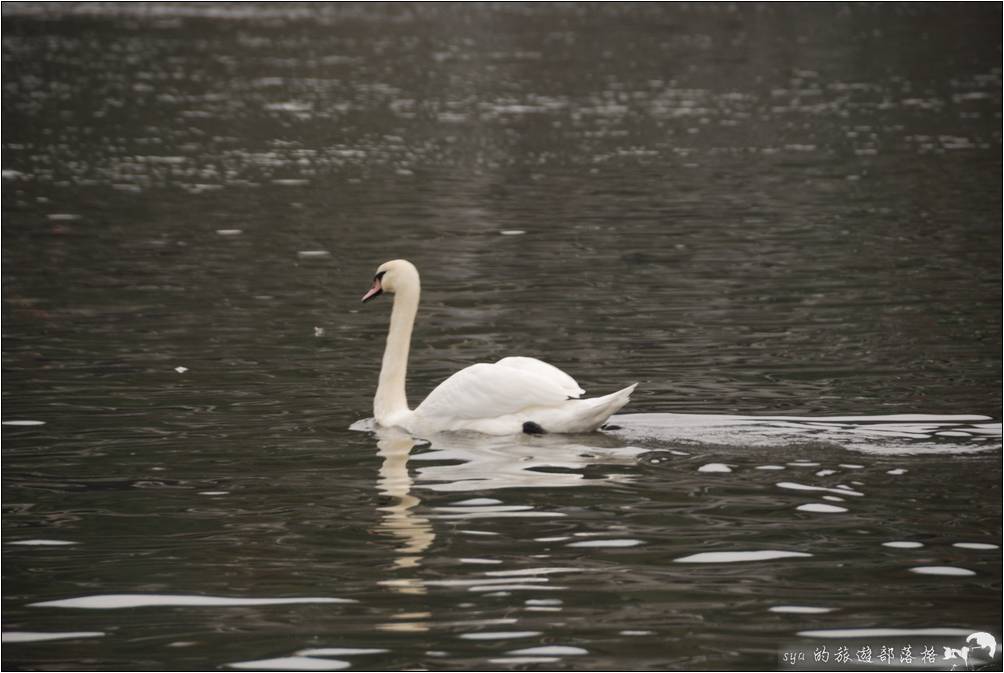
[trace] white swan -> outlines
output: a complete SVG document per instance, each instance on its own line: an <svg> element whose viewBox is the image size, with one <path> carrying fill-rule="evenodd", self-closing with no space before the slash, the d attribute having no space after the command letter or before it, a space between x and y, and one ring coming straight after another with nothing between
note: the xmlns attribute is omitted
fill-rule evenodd
<svg viewBox="0 0 1004 673"><path fill-rule="evenodd" d="M420 281L417 269L408 260L387 261L378 268L371 287L362 298L363 303L385 292L395 295L378 387L374 399L374 417L379 426L400 427L413 434L468 430L493 435L524 433L576 433L596 430L610 416L626 404L637 383L602 398L578 399L585 391L568 375L550 364L528 357L507 357L493 364L479 363L458 371L436 387L416 409L410 410L406 397L405 384L411 336L420 298Z"/></svg>

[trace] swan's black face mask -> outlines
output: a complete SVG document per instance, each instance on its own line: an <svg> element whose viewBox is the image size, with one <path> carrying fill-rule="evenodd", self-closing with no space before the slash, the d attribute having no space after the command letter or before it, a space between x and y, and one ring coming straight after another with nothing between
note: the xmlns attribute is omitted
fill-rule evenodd
<svg viewBox="0 0 1004 673"><path fill-rule="evenodd" d="M361 300L364 303L378 296L383 293L381 281L386 272L380 272L375 275L372 286L363 296Z"/></svg>

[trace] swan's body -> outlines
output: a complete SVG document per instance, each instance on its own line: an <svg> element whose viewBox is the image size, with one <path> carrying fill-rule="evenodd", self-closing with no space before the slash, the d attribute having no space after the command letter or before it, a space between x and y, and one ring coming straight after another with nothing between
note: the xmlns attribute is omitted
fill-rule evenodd
<svg viewBox="0 0 1004 673"><path fill-rule="evenodd" d="M602 398L578 399L584 392L572 377L551 365L530 357L507 357L493 364L479 363L458 371L436 387L414 411L408 407L405 386L410 340L420 298L420 282L417 269L406 260L393 260L380 266L371 289L362 299L366 301L384 292L394 293L395 297L378 386L374 400L374 417L379 426L400 427L414 434L468 430L494 435L516 434L522 432L576 433L596 430L610 416L626 404L637 383Z"/></svg>

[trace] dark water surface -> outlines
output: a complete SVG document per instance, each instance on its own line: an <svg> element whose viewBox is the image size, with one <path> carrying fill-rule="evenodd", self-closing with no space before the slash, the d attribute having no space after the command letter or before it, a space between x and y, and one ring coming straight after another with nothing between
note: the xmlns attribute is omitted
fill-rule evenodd
<svg viewBox="0 0 1004 673"><path fill-rule="evenodd" d="M6 670L271 668L303 670L776 668L784 650L922 648L959 647L974 630L1001 635L1001 5L433 5L3 5L3 664ZM370 416L390 302L357 303L379 262L408 257L422 270L424 291L408 380L412 404L457 368L507 355L535 355L566 369L592 394L641 383L617 430L586 436L416 438L355 423Z"/></svg>

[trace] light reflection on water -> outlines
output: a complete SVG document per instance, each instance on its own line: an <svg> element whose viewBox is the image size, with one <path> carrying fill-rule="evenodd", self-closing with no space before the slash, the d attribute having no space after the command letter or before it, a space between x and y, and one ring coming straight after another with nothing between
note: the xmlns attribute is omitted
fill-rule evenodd
<svg viewBox="0 0 1004 673"><path fill-rule="evenodd" d="M1000 130L999 9L955 6L698 6L30 5L4 5L4 666L14 668L286 668L294 670L534 667L584 670L775 667L777 650L790 640L925 636L958 648L964 635L1000 624ZM370 413L387 307L357 304L377 264L396 256L416 261L425 287L409 372L412 403L457 368L518 353L555 362L595 393L642 381L632 403L603 434L571 437L416 437L351 424Z"/></svg>

